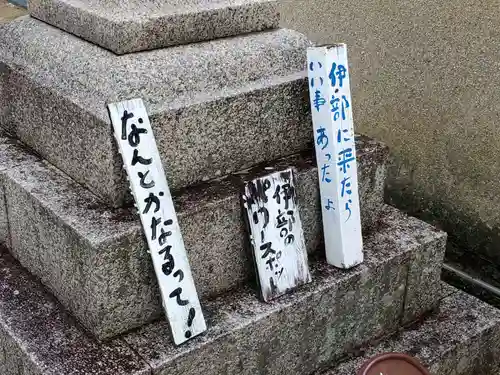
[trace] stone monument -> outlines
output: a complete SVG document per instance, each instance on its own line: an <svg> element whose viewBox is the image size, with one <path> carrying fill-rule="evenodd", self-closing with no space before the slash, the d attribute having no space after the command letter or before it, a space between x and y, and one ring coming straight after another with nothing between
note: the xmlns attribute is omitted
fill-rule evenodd
<svg viewBox="0 0 500 375"><path fill-rule="evenodd" d="M354 349L395 332L442 304L442 313L413 329L411 339L380 345L414 345L397 349L403 351L426 345L428 335L441 333L441 345L423 359L438 373L446 373L460 362L460 374L477 369L477 356L463 355L472 344L498 363L500 313L463 294L442 287L439 276L447 235L384 204L383 191L389 154L386 146L362 136L356 137L365 263L346 272L325 264L321 218L305 64L309 41L299 33L279 28L278 3L272 0L118 0L31 0L29 6L30 15L0 26L0 123L3 134L0 143L0 241L6 249L0 257L0 374L163 374L307 374L333 366L335 374L346 372L357 363L343 360ZM128 188L106 108L107 103L141 97L147 106L161 158L173 193L179 222L209 330L177 348L171 342L147 248ZM302 221L313 282L268 304L260 301L254 286L255 275L246 243L240 196L241 182L284 168L296 167ZM465 306L476 318L473 329L463 324L464 311L455 306ZM451 325L460 333L448 332Z"/></svg>

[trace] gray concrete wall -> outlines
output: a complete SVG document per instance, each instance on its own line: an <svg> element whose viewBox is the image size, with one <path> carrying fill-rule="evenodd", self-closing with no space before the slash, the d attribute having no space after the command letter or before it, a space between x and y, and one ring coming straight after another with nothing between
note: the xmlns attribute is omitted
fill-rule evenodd
<svg viewBox="0 0 500 375"><path fill-rule="evenodd" d="M390 181L388 198L400 206L425 219L437 223L449 232L451 241L460 247L489 257L500 263L500 0L473 1L387 0L282 0L282 26L302 31L314 41L323 43L344 42L348 44L352 74L355 125L358 131L384 141L389 145L395 155L397 166Z"/></svg>

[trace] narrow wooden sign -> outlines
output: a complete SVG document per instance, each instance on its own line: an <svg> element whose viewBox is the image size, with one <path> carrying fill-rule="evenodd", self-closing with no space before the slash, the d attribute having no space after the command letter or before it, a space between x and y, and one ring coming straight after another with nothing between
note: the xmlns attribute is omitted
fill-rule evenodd
<svg viewBox="0 0 500 375"><path fill-rule="evenodd" d="M146 109L141 99L132 100L109 104L108 108L116 139L129 179L132 192L138 209L149 247L165 310L174 343L179 345L206 330L206 325L193 279L172 199Z"/></svg>
<svg viewBox="0 0 500 375"><path fill-rule="evenodd" d="M293 168L247 182L242 199L247 221L247 225L262 298L266 302L278 297L301 285L311 281L303 232L300 217Z"/></svg>
<svg viewBox="0 0 500 375"><path fill-rule="evenodd" d="M363 262L363 245L361 229L357 168L349 73L346 44L329 46L313 47L308 49L308 67L310 98L313 122L315 146L319 177L322 212L327 263L346 270Z"/></svg>

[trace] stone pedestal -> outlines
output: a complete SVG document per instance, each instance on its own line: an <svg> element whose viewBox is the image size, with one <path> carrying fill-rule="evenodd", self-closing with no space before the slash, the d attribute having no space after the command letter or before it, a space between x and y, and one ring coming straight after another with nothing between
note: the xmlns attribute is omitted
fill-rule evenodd
<svg viewBox="0 0 500 375"><path fill-rule="evenodd" d="M389 334L438 306L441 296L440 271L447 235L384 204L383 191L388 161L387 147L363 136L357 138L361 207L366 263L349 271L339 271L325 263L316 164L313 157L312 134L305 66L307 47L311 45L301 34L279 28L275 0L171 1L35 0L30 3L31 16L0 26L0 124L4 134L0 141L0 242L9 249L0 255L0 338L2 375L16 374L19 368L30 374L257 374L308 374L342 359L350 349ZM132 206L106 109L106 103L141 97L147 105L160 154L167 173L196 284L208 324L207 333L176 349L170 341L139 219ZM258 300L253 284L255 277L247 249L238 189L242 181L291 166L298 170L297 185L313 283L268 305Z"/></svg>

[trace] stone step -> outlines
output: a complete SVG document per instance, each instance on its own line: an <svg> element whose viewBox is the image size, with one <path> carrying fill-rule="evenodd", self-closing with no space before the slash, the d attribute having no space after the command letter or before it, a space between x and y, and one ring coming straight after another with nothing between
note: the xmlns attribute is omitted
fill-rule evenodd
<svg viewBox="0 0 500 375"><path fill-rule="evenodd" d="M22 373L43 375L56 374L132 375L145 374L165 375L218 374L308 374L340 357L352 348L376 337L394 332L405 318L407 308L414 305L409 299L416 294L408 293L409 288L418 289L418 294L433 295L434 305L442 295L438 272L432 286L420 284L415 275L422 273L423 264L416 261L417 254L426 252L434 246L444 247L444 234L415 219L407 217L393 209L387 208L379 230L366 238L366 262L352 270L344 271L327 266L322 259L311 261L313 282L297 291L269 304L260 302L251 288L245 287L203 303L208 325L208 332L177 348L172 346L166 322L162 320L145 326L120 338L100 343L91 338L38 283L8 254L0 252L0 344L5 360L0 362L1 373L7 375ZM477 321L477 331L483 330L483 319ZM434 266L439 269L438 261L433 259ZM492 319L488 326L495 324Z"/></svg>
<svg viewBox="0 0 500 375"><path fill-rule="evenodd" d="M4 139L0 148L0 180L5 196L10 238L12 252L21 263L44 282L65 306L99 337L109 337L140 325L161 315L161 305L139 218L127 209L108 209L98 202L97 198L57 169L29 154L14 142ZM298 169L297 186L301 207L301 214L308 252L313 253L321 245L322 230L317 171L310 154L293 156L218 180L184 190L174 198L184 240L198 292L202 298L212 297L254 279L253 264L246 246L246 240L240 198L240 183L269 168L282 169L293 165ZM364 137L357 137L362 224L365 233L376 230L383 205L383 190L388 152L386 147Z"/></svg>
<svg viewBox="0 0 500 375"><path fill-rule="evenodd" d="M491 375L496 375L500 373L500 310L493 307L465 293L454 290L440 302L440 312L403 330L395 336L368 347L356 351L359 356L353 358L321 374L326 375L353 375L362 367L363 363L378 354L392 352L405 353L417 358L421 363L425 365L432 375L468 375L472 374Z"/></svg>
<svg viewBox="0 0 500 375"><path fill-rule="evenodd" d="M313 282L295 293L269 304L260 303L252 290L244 288L205 303L210 328L206 335L177 349L167 339L168 327L165 321L153 323L125 336L124 340L151 366L154 374L164 375L219 374L238 374L299 375L308 374L343 356L351 348L356 347L369 340L394 332L407 319L412 320L437 304L440 295L439 262L433 258L434 266L438 271L433 279L433 285L420 284L417 275L422 273L425 266L416 260L419 254L434 253L429 249L437 246L444 247L444 233L435 231L418 220L406 217L394 209L388 208L381 222L380 230L365 238L365 263L354 269L344 271L328 266L323 259L309 261ZM421 312L412 311L416 295L435 299L429 304L420 306Z"/></svg>
<svg viewBox="0 0 500 375"><path fill-rule="evenodd" d="M243 169L259 163L293 154L311 147L313 139L305 68L307 41L303 35L287 30L278 30L124 56L119 56L29 17L0 26L0 86L4 100L0 102L0 124L45 158L114 207L121 207L130 196L106 108L106 103L141 97L148 108L158 147L172 189L176 189Z"/></svg>
<svg viewBox="0 0 500 375"><path fill-rule="evenodd" d="M215 39L268 29L277 28L279 24L279 14L276 0L119 0L30 0L29 11L32 16L119 54L148 50Z"/></svg>
<svg viewBox="0 0 500 375"><path fill-rule="evenodd" d="M122 340L118 339L108 343L101 343L92 338L42 285L39 281L25 270L4 248L0 246L0 374L5 375L88 375L150 375L151 373L146 363Z"/></svg>

